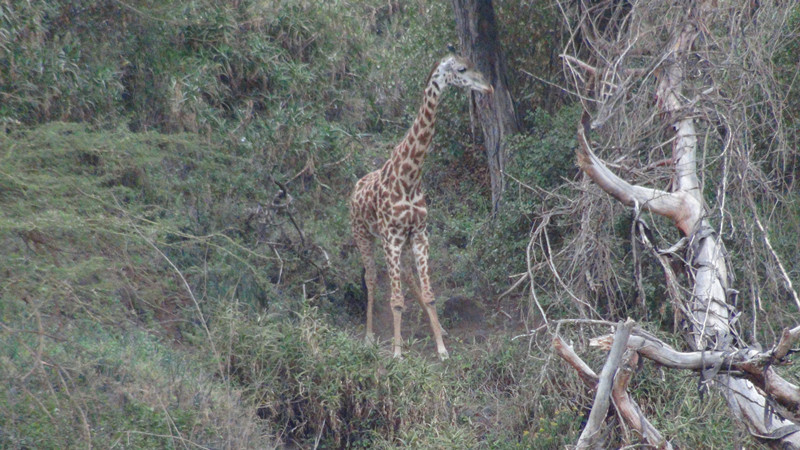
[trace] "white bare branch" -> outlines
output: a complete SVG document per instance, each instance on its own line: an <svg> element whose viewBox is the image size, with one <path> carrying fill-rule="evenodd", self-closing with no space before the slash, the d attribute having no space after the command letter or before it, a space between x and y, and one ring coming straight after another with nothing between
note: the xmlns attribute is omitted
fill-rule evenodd
<svg viewBox="0 0 800 450"><path fill-rule="evenodd" d="M598 439L601 426L606 417L609 405L610 397L615 375L622 359L634 321L629 319L618 325L608 357L600 375L593 406L585 427L576 445L576 449L583 449L596 448L599 444Z"/></svg>

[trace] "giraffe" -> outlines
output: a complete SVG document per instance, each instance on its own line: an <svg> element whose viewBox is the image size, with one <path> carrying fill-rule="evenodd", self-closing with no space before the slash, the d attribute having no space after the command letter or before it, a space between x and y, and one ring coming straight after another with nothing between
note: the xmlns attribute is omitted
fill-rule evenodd
<svg viewBox="0 0 800 450"><path fill-rule="evenodd" d="M394 357L402 357L401 319L405 306L401 279L410 286L421 306L428 316L440 359L444 360L449 356L442 339L443 330L439 322L429 276L428 257L429 246L426 225L427 207L421 184L421 168L433 138L436 110L443 90L449 85L465 87L490 95L494 90L466 59L456 55L448 55L439 61L429 75L420 108L413 124L382 167L366 175L357 182L350 198L350 211L352 231L364 265L367 296L366 342L374 342L372 318L375 286L377 277L373 249L375 237L380 238L387 264L391 285L390 303L393 317L393 337ZM402 268L403 249L411 245L419 279L420 287L416 286L408 267Z"/></svg>

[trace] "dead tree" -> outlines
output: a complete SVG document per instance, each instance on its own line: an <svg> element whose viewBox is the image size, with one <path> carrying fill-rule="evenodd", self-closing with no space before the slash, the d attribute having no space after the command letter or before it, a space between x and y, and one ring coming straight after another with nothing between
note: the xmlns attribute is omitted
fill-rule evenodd
<svg viewBox="0 0 800 450"><path fill-rule="evenodd" d="M682 332L690 353L676 352L653 337L630 335L622 345L639 356L656 360L670 367L694 370L726 398L730 412L756 439L778 448L800 448L800 389L779 376L773 367L783 362L789 348L800 335L800 328L785 330L781 342L770 351L760 352L745 346L737 334L734 280L723 241L710 219L698 168L704 162L698 159L698 131L696 127L704 96L718 88L702 79L703 59L696 50L711 39L708 31L718 2L703 1L667 6L673 2L647 1L621 2L603 0L579 3L584 7L574 34L582 37L584 45L573 45L573 54L564 54L565 65L582 95L585 112L577 133L577 164L594 184L623 204L634 209L636 225L642 240L652 244L640 211L669 218L683 237L680 242L665 252L652 247L654 256L662 263L673 308L679 312ZM633 93L635 89L653 88L655 96L655 112L637 119L662 123L662 129L670 130L663 145L671 147L671 156L664 163L672 173L668 189L658 189L630 183L615 174L595 152L591 134L602 135L609 126L632 126L633 121L615 118ZM657 34L651 27L657 20L671 23L670 37L660 49L641 43ZM560 355L581 373L585 371L574 352L564 351L563 343L555 342L555 346ZM681 263L691 287L682 291L674 263ZM598 341L610 349L614 340L607 337ZM664 447L669 444L657 438L651 445ZM591 442L582 435L579 447ZM643 425L631 423L634 429L644 430ZM591 381L592 376L582 373L580 378ZM625 377L624 371L617 370L615 377ZM605 380L606 386L615 384L614 379ZM690 90L690 79L695 81Z"/></svg>

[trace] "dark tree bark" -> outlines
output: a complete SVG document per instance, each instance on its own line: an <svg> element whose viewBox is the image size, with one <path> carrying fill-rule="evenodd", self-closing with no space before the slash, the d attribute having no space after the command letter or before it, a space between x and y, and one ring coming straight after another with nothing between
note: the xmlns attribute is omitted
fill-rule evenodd
<svg viewBox="0 0 800 450"><path fill-rule="evenodd" d="M503 176L507 157L504 142L505 137L518 131L518 127L514 105L508 87L506 62L500 47L492 0L452 0L463 55L475 64L477 68L490 82L494 89L494 93L489 95L472 92L474 104L478 105L475 109L483 134L490 176L492 193L492 210L494 215L499 207L504 189Z"/></svg>

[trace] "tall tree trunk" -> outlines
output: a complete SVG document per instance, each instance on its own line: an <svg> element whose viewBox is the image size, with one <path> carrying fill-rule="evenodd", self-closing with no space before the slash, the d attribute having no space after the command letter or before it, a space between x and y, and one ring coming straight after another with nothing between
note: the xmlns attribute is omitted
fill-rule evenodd
<svg viewBox="0 0 800 450"><path fill-rule="evenodd" d="M475 110L483 134L490 176L492 195L492 208L493 214L497 212L505 186L503 176L507 157L504 141L505 137L519 130L512 98L508 89L506 61L500 47L492 0L452 0L462 53L475 64L478 70L484 74L493 86L495 93L488 95L472 92L474 104L478 105Z"/></svg>

